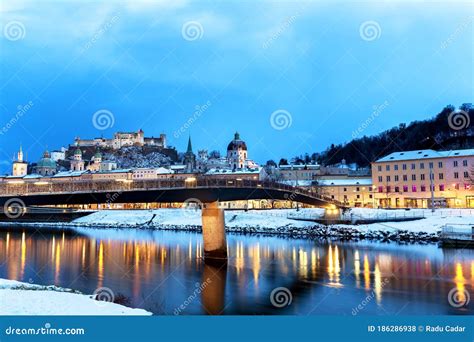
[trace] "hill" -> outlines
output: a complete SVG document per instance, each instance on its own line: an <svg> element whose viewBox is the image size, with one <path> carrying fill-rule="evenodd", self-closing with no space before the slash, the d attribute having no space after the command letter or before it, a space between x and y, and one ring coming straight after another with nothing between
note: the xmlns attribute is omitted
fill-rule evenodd
<svg viewBox="0 0 474 342"><path fill-rule="evenodd" d="M448 105L432 119L411 122L410 124L401 124L374 136L364 136L343 144L332 145L319 155L318 162L323 165L329 165L337 163L344 159L349 163L356 163L361 167L369 166L375 160L396 151L426 149L445 150L474 148L474 128L470 123L474 123L474 108L471 103L464 103L457 111L454 106Z"/></svg>

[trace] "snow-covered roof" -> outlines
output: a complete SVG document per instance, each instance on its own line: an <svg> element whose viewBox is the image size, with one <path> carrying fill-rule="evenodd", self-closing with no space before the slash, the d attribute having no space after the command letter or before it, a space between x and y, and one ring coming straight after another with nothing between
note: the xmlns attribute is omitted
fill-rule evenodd
<svg viewBox="0 0 474 342"><path fill-rule="evenodd" d="M211 169L205 173L206 175L223 174L236 174L234 175L241 174L256 174L260 173L263 168L259 166L259 168L250 169L248 168L235 170L229 169Z"/></svg>
<svg viewBox="0 0 474 342"><path fill-rule="evenodd" d="M84 174L85 173L89 173L89 171L62 171L64 172L60 172L52 176L53 178L70 177L78 177Z"/></svg>
<svg viewBox="0 0 474 342"><path fill-rule="evenodd" d="M430 149L425 150L405 151L392 153L382 158L376 160L376 163L381 162L400 161L409 160L428 159L441 158L463 156L474 156L474 149L455 150L447 151L437 151Z"/></svg>
<svg viewBox="0 0 474 342"><path fill-rule="evenodd" d="M42 178L43 176L39 174L28 174L30 175L26 175L22 178L27 179L33 179Z"/></svg>
<svg viewBox="0 0 474 342"><path fill-rule="evenodd" d="M283 181L280 181L281 185L282 184L293 186L310 186L314 183L313 182L312 180L297 180L299 181L293 180L287 180Z"/></svg>
<svg viewBox="0 0 474 342"><path fill-rule="evenodd" d="M100 173L127 173L132 172L132 169L116 169L115 170L103 171L98 172Z"/></svg>
<svg viewBox="0 0 474 342"><path fill-rule="evenodd" d="M370 178L344 178L342 179L321 179L317 181L318 185L325 186L357 186L355 185L371 186L372 184L372 179Z"/></svg>
<svg viewBox="0 0 474 342"><path fill-rule="evenodd" d="M157 174L170 174L174 173L173 171L167 168L161 167L157 168L134 168L133 171L134 173L144 171L152 171Z"/></svg>
<svg viewBox="0 0 474 342"><path fill-rule="evenodd" d="M301 170L305 169L312 170L316 170L320 168L320 165L314 164L309 164L307 165L281 165L278 167L282 170Z"/></svg>

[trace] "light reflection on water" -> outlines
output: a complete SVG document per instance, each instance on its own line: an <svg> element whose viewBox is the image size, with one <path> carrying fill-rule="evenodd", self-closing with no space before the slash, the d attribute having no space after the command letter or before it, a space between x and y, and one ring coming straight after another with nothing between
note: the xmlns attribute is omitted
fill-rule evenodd
<svg viewBox="0 0 474 342"><path fill-rule="evenodd" d="M284 239L275 237L228 235L229 263L227 267L216 267L203 264L202 235L195 233L137 230L109 230L81 229L72 231L4 229L0 231L0 277L28 282L72 288L89 294L100 287L109 287L116 295L127 299L131 306L144 308L158 314L334 314L351 315L360 304L357 314L473 314L472 301L467 307L457 308L450 307L447 296L452 288L458 289L460 300L466 300L466 291L471 293L474 282L474 252L470 250L441 249L434 245L398 245L366 242L348 243ZM272 307L269 296L275 287L287 287L294 297L291 305L284 308Z"/></svg>

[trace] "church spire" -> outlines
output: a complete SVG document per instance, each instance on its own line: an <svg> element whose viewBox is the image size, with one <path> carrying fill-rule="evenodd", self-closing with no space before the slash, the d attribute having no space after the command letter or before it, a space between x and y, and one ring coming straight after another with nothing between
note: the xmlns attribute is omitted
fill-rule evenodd
<svg viewBox="0 0 474 342"><path fill-rule="evenodd" d="M17 157L17 161L19 162L23 162L23 155L22 146L20 143L20 147Z"/></svg>
<svg viewBox="0 0 474 342"><path fill-rule="evenodd" d="M191 137L189 136L187 149L187 153L191 153L193 152L192 149Z"/></svg>

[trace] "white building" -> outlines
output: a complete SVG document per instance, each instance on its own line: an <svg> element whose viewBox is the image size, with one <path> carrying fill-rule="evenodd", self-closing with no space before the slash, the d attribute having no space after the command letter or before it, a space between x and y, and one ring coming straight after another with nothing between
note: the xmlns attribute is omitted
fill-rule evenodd
<svg viewBox="0 0 474 342"><path fill-rule="evenodd" d="M165 179L167 178L174 173L172 170L166 168L160 167L158 168L141 168L133 169L132 179L135 180L160 179Z"/></svg>
<svg viewBox="0 0 474 342"><path fill-rule="evenodd" d="M51 159L57 162L61 160L65 160L66 158L66 153L67 149L65 147L61 147L61 149L59 150L55 150L51 152Z"/></svg>
<svg viewBox="0 0 474 342"><path fill-rule="evenodd" d="M70 165L70 170L73 171L84 171L85 169L85 163L83 159L82 158L82 152L80 148L78 147L75 151L74 153L73 160L71 160Z"/></svg>
<svg viewBox="0 0 474 342"><path fill-rule="evenodd" d="M123 147L134 146L155 146L165 148L167 148L166 135L161 133L159 137L144 137L144 131L140 129L138 132L116 132L112 139L101 138L87 139L82 139L78 137L75 140L75 144L80 147L89 147L93 146L97 147L119 149Z"/></svg>
<svg viewBox="0 0 474 342"><path fill-rule="evenodd" d="M26 175L27 175L27 171L28 163L24 160L22 148L20 145L20 149L17 154L17 159L13 162L12 169L12 175L15 177L22 177Z"/></svg>

